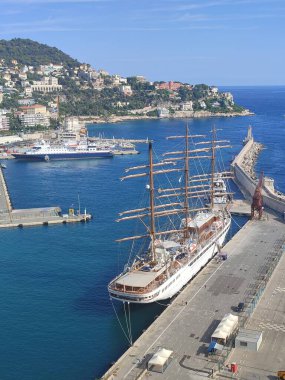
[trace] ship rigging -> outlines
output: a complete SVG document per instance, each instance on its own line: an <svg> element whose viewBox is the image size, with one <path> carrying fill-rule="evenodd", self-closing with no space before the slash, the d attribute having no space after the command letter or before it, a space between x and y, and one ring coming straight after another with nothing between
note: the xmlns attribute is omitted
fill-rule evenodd
<svg viewBox="0 0 285 380"><path fill-rule="evenodd" d="M215 168L216 154L217 150L230 147L227 140L217 140L215 127L212 131L212 138L208 141L200 141L205 135L190 135L187 125L184 136L172 136L167 139L184 141L184 149L164 153L161 161L153 163L153 149L152 142L149 143L148 164L134 167L127 169L127 173L143 169L142 173L128 174L120 179L124 180L143 177L148 177L149 203L147 207L123 211L117 221L140 220L146 229L146 233L119 239L118 242L135 241L147 238L149 243L144 252L137 252L134 262L129 266L109 284L108 288L111 298L130 303L149 303L171 298L218 252L224 241L231 224L231 218L226 206L215 208L215 199L220 195L215 187L217 174ZM180 176L178 180L179 187L155 188L155 178L162 174L167 176L176 174ZM210 160L211 170L209 174L204 173L191 175L191 162L205 160ZM194 206L193 201L206 194L210 197L210 203ZM171 217L171 224L162 228L160 221ZM225 171L218 175L228 177L229 173ZM161 203L164 198L168 199L167 203L157 204L158 199ZM190 141L195 141L194 147L190 146ZM224 197L227 193L223 188L222 194Z"/></svg>

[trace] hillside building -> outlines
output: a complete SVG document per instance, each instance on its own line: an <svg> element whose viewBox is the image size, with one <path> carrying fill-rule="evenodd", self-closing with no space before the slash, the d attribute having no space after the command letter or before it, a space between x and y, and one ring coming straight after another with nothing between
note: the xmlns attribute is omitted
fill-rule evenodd
<svg viewBox="0 0 285 380"><path fill-rule="evenodd" d="M34 105L23 106L19 107L21 112L25 114L39 114L48 115L48 110L47 112L46 106L38 104L32 104Z"/></svg>
<svg viewBox="0 0 285 380"><path fill-rule="evenodd" d="M135 79L139 82L142 83L146 83L147 81L145 77L140 75L136 76L135 75Z"/></svg>
<svg viewBox="0 0 285 380"><path fill-rule="evenodd" d="M193 103L192 101L189 101L181 103L181 110L184 111L193 111Z"/></svg>
<svg viewBox="0 0 285 380"><path fill-rule="evenodd" d="M120 90L123 94L127 96L131 96L133 92L131 86L127 85L122 85L120 88Z"/></svg>
<svg viewBox="0 0 285 380"><path fill-rule="evenodd" d="M1 131L5 130L9 130L10 126L10 122L8 117L4 115L0 115L0 129Z"/></svg>
<svg viewBox="0 0 285 380"><path fill-rule="evenodd" d="M18 100L18 104L21 106L28 106L33 105L35 104L35 100L31 98L27 98L29 99L20 99Z"/></svg>
<svg viewBox="0 0 285 380"><path fill-rule="evenodd" d="M161 118L168 118L170 116L170 112L168 108L162 107L157 109L158 113L158 116Z"/></svg>
<svg viewBox="0 0 285 380"><path fill-rule="evenodd" d="M70 117L65 117L63 125L64 130L70 131L77 132L82 128L82 123L80 123L79 118L74 116L68 116Z"/></svg>
<svg viewBox="0 0 285 380"><path fill-rule="evenodd" d="M19 73L18 78L19 76L19 79L23 81L27 81L27 74L22 72L23 73Z"/></svg>
<svg viewBox="0 0 285 380"><path fill-rule="evenodd" d="M38 125L44 126L48 127L50 124L50 115L45 106L37 104L32 105L20 107L19 119L23 127L34 127Z"/></svg>
<svg viewBox="0 0 285 380"><path fill-rule="evenodd" d="M224 99L230 104L234 104L234 101L233 96L230 92L226 92L221 94Z"/></svg>
<svg viewBox="0 0 285 380"><path fill-rule="evenodd" d="M50 63L49 65L40 65L39 69L43 74L48 76L49 75L55 72L60 72L63 68L63 66L61 65L54 64Z"/></svg>
<svg viewBox="0 0 285 380"><path fill-rule="evenodd" d="M9 72L5 72L3 75L3 79L6 81L10 81L11 79L11 74Z"/></svg>
<svg viewBox="0 0 285 380"><path fill-rule="evenodd" d="M109 76L109 72L107 72L107 71L103 69L99 69L98 71L100 75L105 76Z"/></svg>
<svg viewBox="0 0 285 380"><path fill-rule="evenodd" d="M156 89L164 90L168 90L177 91L181 86L182 88L183 84L179 82L168 81L170 82L166 82L160 83L156 85Z"/></svg>
<svg viewBox="0 0 285 380"><path fill-rule="evenodd" d="M33 91L31 86L27 86L26 88L25 86L24 94L27 96L32 96L32 93Z"/></svg>
<svg viewBox="0 0 285 380"><path fill-rule="evenodd" d="M58 82L58 78L54 77L50 76L52 77L44 77L42 81L34 81L32 86L31 84L31 87L32 91L44 92L45 93L50 92L54 92L61 91L62 89L62 85L59 85Z"/></svg>

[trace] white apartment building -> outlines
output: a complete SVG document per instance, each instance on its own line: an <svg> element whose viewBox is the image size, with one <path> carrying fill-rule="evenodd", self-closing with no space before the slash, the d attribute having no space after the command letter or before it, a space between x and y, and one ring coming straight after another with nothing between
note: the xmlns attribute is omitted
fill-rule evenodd
<svg viewBox="0 0 285 380"><path fill-rule="evenodd" d="M58 82L58 78L54 77L50 76L52 77L44 77L42 81L34 81L32 86L31 84L32 91L44 92L44 93L48 92L52 92L61 91L62 89L62 85L59 85Z"/></svg>
<svg viewBox="0 0 285 380"><path fill-rule="evenodd" d="M65 117L63 125L65 130L70 131L77 132L82 128L82 124L80 123L79 118L74 116L69 116L71 117Z"/></svg>
<svg viewBox="0 0 285 380"><path fill-rule="evenodd" d="M206 101L200 100L198 102L200 106L202 109L206 109L207 107L206 103L204 102Z"/></svg>
<svg viewBox="0 0 285 380"><path fill-rule="evenodd" d="M50 115L45 106L39 104L36 104L32 105L19 107L21 112L19 116L19 117L21 124L25 127L34 127L38 125L44 126L48 127L50 124Z"/></svg>
<svg viewBox="0 0 285 380"><path fill-rule="evenodd" d="M212 93L213 94L215 94L215 96L218 92L218 88L216 87L211 87L210 90Z"/></svg>
<svg viewBox="0 0 285 380"><path fill-rule="evenodd" d="M120 89L123 94L127 96L133 95L132 94L133 92L131 86L127 85L122 85Z"/></svg>
<svg viewBox="0 0 285 380"><path fill-rule="evenodd" d="M3 75L3 79L7 81L10 81L11 79L11 74L9 72L5 72Z"/></svg>
<svg viewBox="0 0 285 380"><path fill-rule="evenodd" d="M6 87L10 88L14 88L15 87L15 83L14 82L10 80L11 81L7 81L5 84Z"/></svg>
<svg viewBox="0 0 285 380"><path fill-rule="evenodd" d="M20 120L21 123L23 127L34 127L38 125L45 126L47 127L50 126L50 119L48 115L38 113L36 114L22 114L19 116Z"/></svg>
<svg viewBox="0 0 285 380"><path fill-rule="evenodd" d="M157 110L158 112L158 116L161 118L168 118L170 115L169 109L165 108L166 107L161 107L160 109L160 106Z"/></svg>
<svg viewBox="0 0 285 380"><path fill-rule="evenodd" d="M29 99L20 99L18 100L18 104L21 106L26 106L33 105L35 104L35 100L31 98L27 98Z"/></svg>
<svg viewBox="0 0 285 380"><path fill-rule="evenodd" d="M192 101L189 101L181 103L181 110L184 111L193 111L193 103Z"/></svg>
<svg viewBox="0 0 285 380"><path fill-rule="evenodd" d="M52 63L48 65L40 65L40 71L44 73L46 75L48 75L54 72L58 72L62 70L63 68L63 66L62 65L52 64Z"/></svg>
<svg viewBox="0 0 285 380"><path fill-rule="evenodd" d="M32 96L32 93L33 91L31 86L27 86L26 88L25 86L24 94L27 96Z"/></svg>
<svg viewBox="0 0 285 380"><path fill-rule="evenodd" d="M27 74L22 72L23 73L19 73L19 79L23 81L26 81L27 79Z"/></svg>
<svg viewBox="0 0 285 380"><path fill-rule="evenodd" d="M229 102L227 103L234 104L234 102L233 95L229 92L224 92L226 93L222 93L222 97L226 100Z"/></svg>
<svg viewBox="0 0 285 380"><path fill-rule="evenodd" d="M145 77L141 75L137 75L136 77L135 75L136 80L139 82L143 83L147 82L146 78Z"/></svg>
<svg viewBox="0 0 285 380"><path fill-rule="evenodd" d="M10 122L8 117L3 115L0 115L0 128L1 132L3 130L9 130L10 126Z"/></svg>

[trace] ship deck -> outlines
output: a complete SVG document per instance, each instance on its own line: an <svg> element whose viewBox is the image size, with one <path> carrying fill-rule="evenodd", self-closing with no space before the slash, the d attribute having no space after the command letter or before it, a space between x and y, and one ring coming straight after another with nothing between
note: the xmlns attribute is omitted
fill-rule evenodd
<svg viewBox="0 0 285 380"><path fill-rule="evenodd" d="M119 285L133 287L144 288L148 286L151 282L153 282L158 275L166 269L164 267L162 270L157 272L151 271L148 272L140 270L126 273L120 278L115 282Z"/></svg>

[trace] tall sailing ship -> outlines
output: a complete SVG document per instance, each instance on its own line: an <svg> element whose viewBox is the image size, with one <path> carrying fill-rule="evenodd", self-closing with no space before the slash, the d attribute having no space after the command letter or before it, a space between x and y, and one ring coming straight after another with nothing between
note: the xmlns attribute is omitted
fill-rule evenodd
<svg viewBox="0 0 285 380"><path fill-rule="evenodd" d="M147 207L121 212L119 221L140 219L147 230L145 234L124 238L117 241L138 241L142 239L149 239L144 251L137 251L133 263L124 267L124 271L109 283L108 288L111 298L130 303L150 303L171 298L186 284L217 254L224 242L231 224L231 217L226 205L216 207L215 200L220 194L215 187L217 177L222 175L223 179L230 178L230 172L217 173L215 168L216 150L230 147L227 140L217 140L215 128L213 129L211 141L199 141L204 135L189 135L187 126L185 136L172 136L167 139L183 139L185 142L182 150L165 153L162 161L154 164L152 142L149 143L149 164L128 169L125 171L145 169L145 172L125 176L121 180L140 177L148 177L149 203ZM178 181L179 187L155 188L155 177L160 174L169 175L180 175ZM210 160L210 173L190 175L191 162L200 162L205 159ZM211 202L205 205L201 202L201 207L194 206L195 200L203 198L207 193ZM161 220L167 221L165 228L161 228ZM220 196L226 195L223 187ZM189 144L195 141L193 150ZM167 204L162 202L168 199Z"/></svg>

